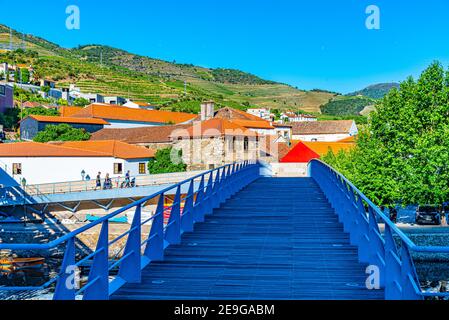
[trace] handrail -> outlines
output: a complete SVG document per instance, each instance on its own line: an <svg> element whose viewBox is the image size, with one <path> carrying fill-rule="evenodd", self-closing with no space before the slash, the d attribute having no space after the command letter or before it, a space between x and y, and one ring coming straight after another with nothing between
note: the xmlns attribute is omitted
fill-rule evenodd
<svg viewBox="0 0 449 320"><path fill-rule="evenodd" d="M426 296L443 297L448 297L449 293L435 293L425 292L421 290L411 254L411 252L426 253L449 253L449 246L418 246L389 219L385 214L352 183L343 175L325 163L319 160L312 160L309 164L309 175L317 182L336 211L347 232L351 235L351 244L358 246L359 252L359 260L379 267L382 273L381 284L385 289L386 299L421 299ZM384 223L385 227L383 237L378 227L379 219ZM401 251L397 247L393 235L398 236L401 244ZM364 207L366 203L368 210Z"/></svg>
<svg viewBox="0 0 449 320"><path fill-rule="evenodd" d="M100 180L102 185L98 190L96 187L96 179L71 181L49 183L37 184L29 184L24 187L25 191L30 195L37 196L42 195L63 194L75 192L98 191L103 191L104 181L104 177ZM130 186L126 187L126 186L123 187L120 185L126 182L126 176L115 176L110 178L112 183L111 189L129 189L137 187L153 185L167 184L157 180L160 180L173 178L172 180L178 177L187 176L194 174L199 174L205 171L200 171L196 172L185 172L161 174L135 175L129 177L129 184L134 180L136 184L134 187ZM119 186L113 186L117 184Z"/></svg>
<svg viewBox="0 0 449 320"><path fill-rule="evenodd" d="M152 261L157 261L163 258L165 248L171 244L179 244L183 232L192 232L194 223L204 221L204 216L211 213L216 208L234 194L259 177L259 162L245 161L241 163L228 164L222 167L207 171L184 180L123 207L103 217L46 244L10 244L0 243L0 249L15 250L50 250L66 243L64 256L59 273L43 285L34 287L0 287L0 291L41 290L56 282L54 299L59 300L75 299L75 295L83 293L84 300L96 299L97 300L108 299L110 294L114 292L126 282L136 283L140 281L142 269ZM75 242L78 236L88 230L101 225L101 229L96 250L75 264ZM92 258L93 262L87 283L79 290L67 287L67 281L69 277L68 267L77 267L83 262ZM129 230L111 240L109 238L108 224L110 220L120 214L135 207L135 214ZM127 237L122 257L110 265L108 254L108 249L111 245ZM142 207L150 200L158 198L158 203L155 215L143 222L141 220ZM165 194L176 188L175 200L171 203L169 221L165 223L164 214L167 210L165 206ZM152 222L147 239L142 242L142 226L150 221ZM109 283L109 270L119 266L119 272L113 281ZM188 184L187 196L181 197L181 187ZM199 186L195 188L195 182L200 179ZM146 245L143 256L140 249Z"/></svg>

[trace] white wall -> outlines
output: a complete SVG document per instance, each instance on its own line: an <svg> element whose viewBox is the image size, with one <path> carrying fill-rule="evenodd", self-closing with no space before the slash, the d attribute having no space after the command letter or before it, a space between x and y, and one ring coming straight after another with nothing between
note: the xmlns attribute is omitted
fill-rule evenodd
<svg viewBox="0 0 449 320"><path fill-rule="evenodd" d="M320 142L337 142L341 140L345 139L351 136L350 134L312 134L310 135L293 135L292 138L294 140L299 140L307 142L317 141Z"/></svg>
<svg viewBox="0 0 449 320"><path fill-rule="evenodd" d="M82 169L89 175L93 181L100 170L103 179L108 172L111 178L119 176L124 176L127 170L131 170L131 175L138 175L138 166L139 162L148 162L148 160L136 160L128 161L111 157L100 157L96 158L92 157L27 157L16 158L2 157L0 161L6 164L12 171L13 163L22 163L22 176L13 176L18 182L23 176L29 185L34 184L74 181L78 181L82 179L81 174ZM123 174L119 175L114 175L114 163L122 163L123 167Z"/></svg>

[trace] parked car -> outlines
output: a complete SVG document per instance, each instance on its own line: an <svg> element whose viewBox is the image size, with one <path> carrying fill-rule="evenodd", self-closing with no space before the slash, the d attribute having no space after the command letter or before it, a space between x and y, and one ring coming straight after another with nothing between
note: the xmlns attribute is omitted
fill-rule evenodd
<svg viewBox="0 0 449 320"><path fill-rule="evenodd" d="M418 206L416 213L416 223L419 225L440 225L441 223L441 214L439 208L436 206L429 205L425 205L423 206Z"/></svg>

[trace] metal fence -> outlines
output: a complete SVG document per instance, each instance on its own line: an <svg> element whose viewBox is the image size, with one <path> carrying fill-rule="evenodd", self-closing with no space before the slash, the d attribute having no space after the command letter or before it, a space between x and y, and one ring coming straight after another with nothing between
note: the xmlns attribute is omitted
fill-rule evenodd
<svg viewBox="0 0 449 320"><path fill-rule="evenodd" d="M139 283L141 279L141 270L153 261L159 261L163 259L165 249L170 245L179 244L183 233L193 231L194 223L204 221L205 215L210 214L230 197L259 177L260 166L257 162L244 161L246 162L229 165L205 172L178 183L124 207L81 228L67 234L56 240L46 244L0 244L0 250L10 250L15 253L23 251L38 250L48 251L64 245L64 256L59 273L43 285L36 287L0 287L0 291L32 291L55 287L53 298L57 300L72 300L81 294L84 300L105 300L125 283ZM75 244L81 234L101 226L101 230L97 242L96 250L76 262L76 248ZM111 240L108 227L111 219L130 209L135 209L134 218L128 231ZM87 283L80 288L72 285L71 278L75 269L84 263L92 260ZM122 239L126 239L126 243L122 257L115 261L109 261L108 251L111 246ZM155 214L145 221L141 221L142 207L151 199L158 199L158 205ZM168 221L164 222L164 213L168 209L164 207L165 199L165 194L172 190L176 190L176 195L170 209ZM148 234L143 235L142 226L151 221L151 228ZM188 193L184 198L181 194L181 188L184 184L188 186ZM118 274L110 281L110 271L118 269ZM198 190L194 191L194 181L200 179ZM142 238L147 238L142 243Z"/></svg>
<svg viewBox="0 0 449 320"><path fill-rule="evenodd" d="M415 252L424 254L449 253L449 247L437 246L418 246L413 242L374 204L345 177L326 164L318 160L312 160L309 165L309 174L317 182L336 211L346 231L350 234L351 244L358 247L359 260L379 269L381 287L385 289L385 298L389 300L414 300L426 297L449 297L449 293L422 292L412 257L411 252ZM379 223L384 224L385 228L383 234L379 231Z"/></svg>

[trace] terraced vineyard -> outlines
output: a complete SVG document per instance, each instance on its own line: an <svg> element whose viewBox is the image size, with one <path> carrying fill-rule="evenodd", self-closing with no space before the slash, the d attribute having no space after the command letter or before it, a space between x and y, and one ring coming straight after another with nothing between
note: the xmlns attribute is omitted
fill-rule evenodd
<svg viewBox="0 0 449 320"><path fill-rule="evenodd" d="M23 36L13 30L13 43L19 46L24 38L27 50L36 51L40 57L25 61L32 64L37 77L54 80L58 87L67 87L73 83L85 93L99 93L103 95L117 95L136 100L144 100L165 109L198 112L200 101L204 99L214 99L219 106L227 106L243 109L254 106L285 110L303 110L309 112L320 112L320 107L336 95L326 92L309 92L297 89L287 85L262 79L254 75L237 70L227 69L212 69L190 65L178 64L136 55L118 49L96 45L92 45L71 49L65 49L44 39L28 35ZM9 28L0 24L0 45L6 48L9 43ZM0 59L7 60L7 53L0 53ZM9 63L21 63L16 60ZM99 56L103 57L101 65ZM187 84L185 92L184 80Z"/></svg>

